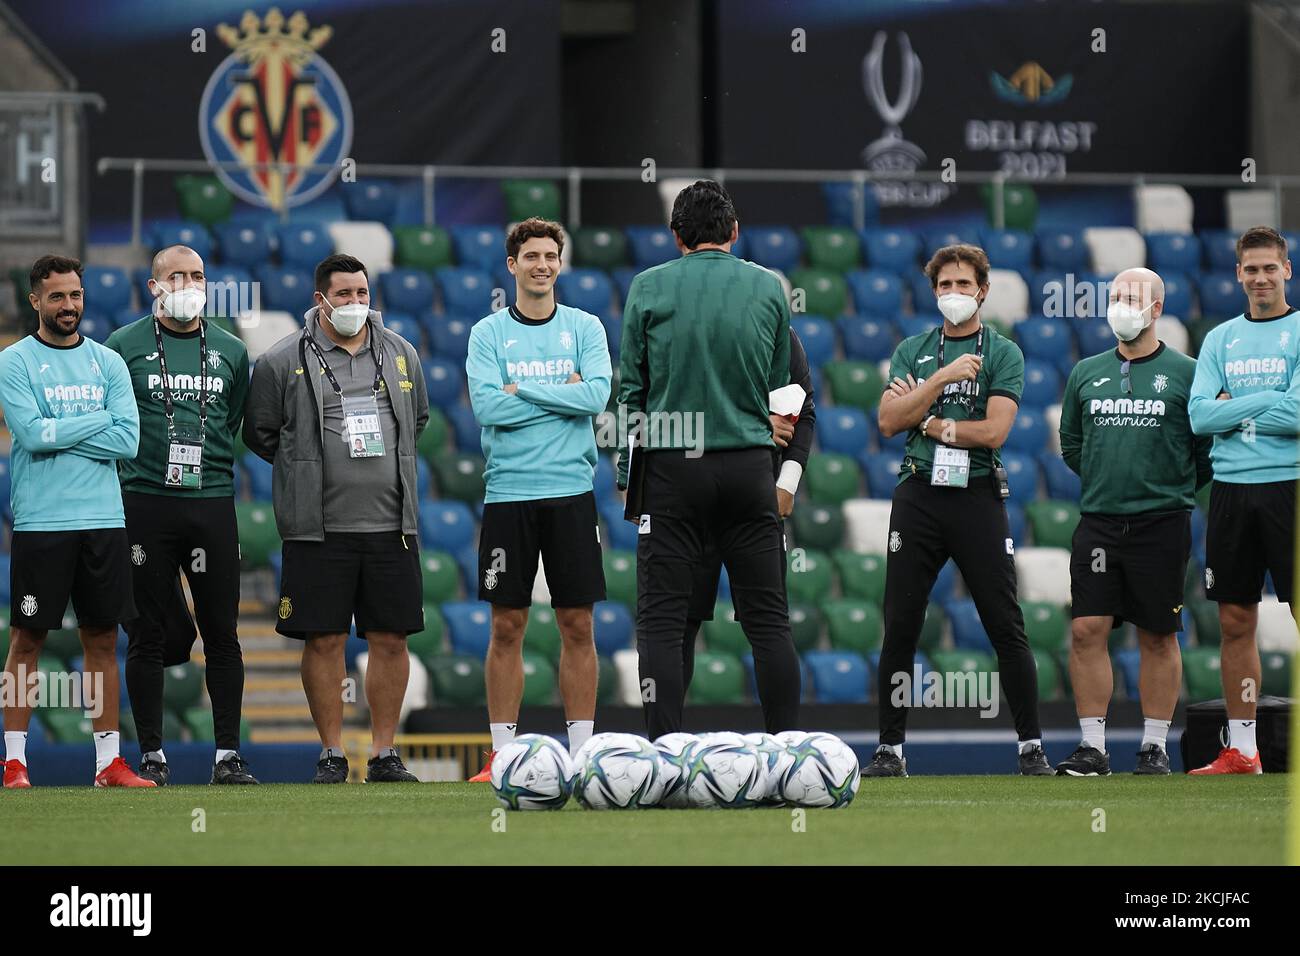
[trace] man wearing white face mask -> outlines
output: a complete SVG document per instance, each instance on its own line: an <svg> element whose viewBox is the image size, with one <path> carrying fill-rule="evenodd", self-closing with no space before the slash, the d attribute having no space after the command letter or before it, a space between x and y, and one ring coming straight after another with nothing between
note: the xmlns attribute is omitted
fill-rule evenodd
<svg viewBox="0 0 1300 956"><path fill-rule="evenodd" d="M203 318L206 304L204 262L195 251L179 244L156 253L149 288L154 297L152 314L114 332L105 344L122 356L130 374L141 421L139 455L119 464L127 532L132 546L133 590L140 617L125 625L129 639L126 678L142 756L139 775L163 787L171 775L162 745L164 667L188 661L196 630L178 583L183 570L193 597L197 622L204 644L206 682L212 706L216 754L211 784L257 784L238 752L244 669L237 633L239 590L239 549L233 494L234 445L242 423L249 378L248 354L241 340Z"/></svg>
<svg viewBox="0 0 1300 956"><path fill-rule="evenodd" d="M1072 542L1070 675L1082 736L1078 749L1057 767L1058 775L1081 776L1108 775L1112 771L1105 743L1106 715L1114 684L1107 641L1112 630L1127 620L1137 627L1141 657L1140 682L1144 734L1133 773L1141 775L1169 775L1166 741L1181 685L1181 657L1175 633L1180 630L1186 569L1190 551L1190 514L1197 489L1211 479L1210 440L1194 436L1187 411L1196 362L1157 340L1155 324L1163 309L1164 285L1159 275L1143 267L1120 272L1112 284L1107 319L1118 341L1117 348L1082 360L1073 370L1065 387L1060 427L1061 454L1068 466L1082 477L1081 518Z"/></svg>
<svg viewBox="0 0 1300 956"><path fill-rule="evenodd" d="M373 730L367 782L415 782L392 745L409 674L406 636L424 629L421 568L419 559L416 442L428 419L427 392L419 355L411 344L383 325L379 312L371 311L366 267L354 257L336 254L321 261L315 272L315 306L305 314L305 327L272 346L255 364L243 436L248 449L273 464L273 494L277 525L284 544L277 631L305 642L301 666L303 685L323 747L313 783L345 783L349 766L341 744L345 641L352 623L369 646L365 690Z"/></svg>
<svg viewBox="0 0 1300 956"><path fill-rule="evenodd" d="M906 431L908 440L891 511L884 608L884 636L878 674L880 746L863 774L870 777L907 776L903 750L909 694L899 691L915 679L912 667L930 593L941 568L950 557L955 560L998 657L1001 687L1011 708L1018 737L1018 771L1023 775L1052 775L1041 742L1037 701L1037 674L1017 596L1013 545L1003 499L1009 495L999 451L1014 421L1024 380L1024 358L1017 345L980 321L979 310L989 291L989 261L982 248L959 243L938 249L925 269L944 319L940 326L900 342L891 360L890 385L882 396L878 421L884 437Z"/></svg>

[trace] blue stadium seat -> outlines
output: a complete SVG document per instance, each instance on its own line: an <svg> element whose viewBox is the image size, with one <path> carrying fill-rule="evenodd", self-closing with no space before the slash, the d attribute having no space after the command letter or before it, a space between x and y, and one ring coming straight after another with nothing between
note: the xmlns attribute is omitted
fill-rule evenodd
<svg viewBox="0 0 1300 956"><path fill-rule="evenodd" d="M1014 452L1035 455L1039 454L1048 446L1049 430L1044 414L1029 407L1021 407L1015 417L1010 431L1003 447Z"/></svg>
<svg viewBox="0 0 1300 956"><path fill-rule="evenodd" d="M112 320L106 316L87 309L83 314L78 329L81 335L90 340L101 343L105 342L114 330Z"/></svg>
<svg viewBox="0 0 1300 956"><path fill-rule="evenodd" d="M249 494L252 500L256 501L269 502L273 501L273 467L271 463L264 460L249 451L243 455L241 462L247 477Z"/></svg>
<svg viewBox="0 0 1300 956"><path fill-rule="evenodd" d="M1034 237L1027 232L1019 230L987 228L981 231L980 237L982 246L990 258L992 268L1009 269L1023 272L1032 271L1034 264Z"/></svg>
<svg viewBox="0 0 1300 956"><path fill-rule="evenodd" d="M860 233L868 267L888 270L903 276L909 275L918 268L921 245L919 237L910 230L894 228L866 228Z"/></svg>
<svg viewBox="0 0 1300 956"><path fill-rule="evenodd" d="M965 243L978 245L979 240L977 235L960 233L954 230L941 230L933 233L926 233L923 237L924 254L927 259L933 256L938 249L949 245Z"/></svg>
<svg viewBox="0 0 1300 956"><path fill-rule="evenodd" d="M329 233L319 222L308 221L306 222L292 222L279 224L276 229L280 257L282 264L314 270L317 264L333 252L333 243Z"/></svg>
<svg viewBox="0 0 1300 956"><path fill-rule="evenodd" d="M445 413L452 427L457 450L465 453L482 454L481 428L470 405L456 404L445 409Z"/></svg>
<svg viewBox="0 0 1300 956"><path fill-rule="evenodd" d="M604 519L605 528L602 545L611 549L635 552L638 542L638 530L636 525L624 519L622 514L623 506L619 500L616 514L601 512Z"/></svg>
<svg viewBox="0 0 1300 956"><path fill-rule="evenodd" d="M1165 287L1165 298L1163 308L1163 313L1178 318L1186 323L1193 313L1192 285L1187 275L1173 270L1160 273Z"/></svg>
<svg viewBox="0 0 1300 956"><path fill-rule="evenodd" d="M11 567L11 559L9 554L0 554L0 605L6 608L10 605L11 597L11 583L10 579ZM39 723L38 720L33 723Z"/></svg>
<svg viewBox="0 0 1300 956"><path fill-rule="evenodd" d="M475 546L477 538L477 525L473 514L465 502L450 500L420 501L419 512L419 526L421 547L427 550L440 550L454 554L468 546Z"/></svg>
<svg viewBox="0 0 1300 956"><path fill-rule="evenodd" d="M870 498L887 500L892 498L894 489L898 483L898 477L903 457L901 450L888 449L880 453L872 454L859 454L858 461L865 475Z"/></svg>
<svg viewBox="0 0 1300 956"><path fill-rule="evenodd" d="M491 605L483 601L444 602L440 608L446 624L451 648L456 653L481 658L486 657L491 635Z"/></svg>
<svg viewBox="0 0 1300 956"><path fill-rule="evenodd" d="M1040 261L1045 269L1077 273L1091 269L1091 259L1089 249L1084 241L1082 232L1078 230L1039 229L1036 236Z"/></svg>
<svg viewBox="0 0 1300 956"><path fill-rule="evenodd" d="M1065 463L1059 454L1049 451L1044 451L1039 455L1047 490L1047 498L1054 500L1079 502L1081 495L1081 480Z"/></svg>
<svg viewBox="0 0 1300 956"><path fill-rule="evenodd" d="M617 497L616 478L616 471L611 455L605 454L598 454L596 467L594 471L593 480L594 492L598 501L605 497Z"/></svg>
<svg viewBox="0 0 1300 956"><path fill-rule="evenodd" d="M399 197L397 188L391 183L381 180L367 180L350 183L343 183L339 187L348 216L351 220L391 223L396 213Z"/></svg>
<svg viewBox="0 0 1300 956"><path fill-rule="evenodd" d="M914 315L909 315L900 316L895 320L904 339L930 331L942 324L942 317L937 311L927 310Z"/></svg>
<svg viewBox="0 0 1300 956"><path fill-rule="evenodd" d="M207 284L208 310L216 315L225 314L229 317L242 310L252 311L255 304L252 291L253 276L249 270L241 266L223 264L209 266L205 272ZM296 316L311 306L309 299L299 302L294 311ZM143 313L136 313L138 318ZM260 302L261 289L258 294Z"/></svg>
<svg viewBox="0 0 1300 956"><path fill-rule="evenodd" d="M1069 326L1063 319L1053 318L1031 318L1015 324L1015 335L1026 359L1033 358L1059 366L1062 354L1069 356L1071 339Z"/></svg>
<svg viewBox="0 0 1300 956"><path fill-rule="evenodd" d="M914 272L907 277L911 298L911 307L914 313L937 312L936 295L929 279L923 272Z"/></svg>
<svg viewBox="0 0 1300 956"><path fill-rule="evenodd" d="M861 455L867 448L869 433L866 414L862 409L846 407L824 406L818 409L816 424L816 437L821 451L844 454L855 457Z"/></svg>
<svg viewBox="0 0 1300 956"><path fill-rule="evenodd" d="M629 648L633 645L634 621L628 608L621 603L607 600L598 602L593 606L593 623L594 637L597 653L606 656L611 656L617 651Z"/></svg>
<svg viewBox="0 0 1300 956"><path fill-rule="evenodd" d="M1094 318L1074 318L1071 323L1075 334L1080 360L1108 351L1113 351L1117 345L1117 340L1108 323L1101 317Z"/></svg>
<svg viewBox="0 0 1300 956"><path fill-rule="evenodd" d="M1116 651L1112 658L1114 670L1120 674L1124 695L1129 699L1135 701L1140 700L1140 663L1141 651L1136 648L1126 648Z"/></svg>
<svg viewBox="0 0 1300 956"><path fill-rule="evenodd" d="M444 358L434 356L423 363L430 404L445 410L458 403L465 386L465 377L462 364L452 362Z"/></svg>
<svg viewBox="0 0 1300 956"><path fill-rule="evenodd" d="M1027 526L1025 515L1021 505L1008 500L1005 504L1010 534L1016 547L1022 545L1025 540L1025 534Z"/></svg>
<svg viewBox="0 0 1300 956"><path fill-rule="evenodd" d="M810 366L818 367L834 359L836 346L836 325L830 320L820 316L804 315L791 316L791 325L800 341L807 356Z"/></svg>
<svg viewBox="0 0 1300 956"><path fill-rule="evenodd" d="M457 225L448 228L457 263L462 267L478 269L490 273L503 265L507 256L505 248L505 231L501 227L489 225Z"/></svg>
<svg viewBox="0 0 1300 956"><path fill-rule="evenodd" d="M252 268L264 265L270 261L272 247L271 234L262 224L253 222L227 222L216 225L214 229L218 242L222 262Z"/></svg>
<svg viewBox="0 0 1300 956"><path fill-rule="evenodd" d="M1194 234L1166 233L1148 233L1145 237L1148 265L1165 279L1166 270L1175 272L1195 274L1201 270L1201 242Z"/></svg>
<svg viewBox="0 0 1300 956"><path fill-rule="evenodd" d="M1033 273L1027 279L1030 295L1030 315L1044 316L1050 303L1054 300L1063 306L1066 302L1066 293L1069 289L1066 273L1053 269L1045 269Z"/></svg>
<svg viewBox="0 0 1300 956"><path fill-rule="evenodd" d="M902 432L886 439L880 434L877 416L870 413L867 417L868 429L872 444L878 451L888 453L901 460L905 451L907 432Z"/></svg>
<svg viewBox="0 0 1300 956"><path fill-rule="evenodd" d="M612 363L615 370L617 370L621 346L623 325L621 315L607 313L598 316L604 329Z"/></svg>
<svg viewBox="0 0 1300 956"><path fill-rule="evenodd" d="M132 305L131 283L129 275L123 268L88 265L83 268L82 284L84 291L85 309L92 309L101 315L108 316Z"/></svg>
<svg viewBox="0 0 1300 956"><path fill-rule="evenodd" d="M417 456L416 460L417 474L417 500L423 500L429 496L432 486L432 469L427 460L421 456Z"/></svg>
<svg viewBox="0 0 1300 956"><path fill-rule="evenodd" d="M865 659L857 653L837 651L810 651L803 656L803 661L810 674L816 699L820 703L866 703L869 699L869 672Z"/></svg>
<svg viewBox="0 0 1300 956"><path fill-rule="evenodd" d="M152 276L150 267L137 267L131 271L131 277L137 291L137 300L142 304L141 315L151 309L151 303L154 297L149 286Z"/></svg>
<svg viewBox="0 0 1300 956"><path fill-rule="evenodd" d="M1012 499L1023 505L1038 498L1038 462L1033 456L1004 450L1000 456L1003 465L1007 472Z"/></svg>
<svg viewBox="0 0 1300 956"><path fill-rule="evenodd" d="M788 273L798 267L802 254L802 245L798 235L792 228L780 226L767 226L753 227L745 226L743 231L747 244L747 258L765 267Z"/></svg>
<svg viewBox="0 0 1300 956"><path fill-rule="evenodd" d="M493 311L493 282L488 272L478 268L444 267L437 270L435 275L445 312L485 316Z"/></svg>
<svg viewBox="0 0 1300 956"><path fill-rule="evenodd" d="M111 317L115 328L121 328L138 320L146 314L145 310L130 307L120 310Z"/></svg>
<svg viewBox="0 0 1300 956"><path fill-rule="evenodd" d="M205 268L212 252L212 238L205 225L194 220L168 223L157 223L152 230L152 248L157 251L172 245L184 245L194 250L205 262Z"/></svg>
<svg viewBox="0 0 1300 956"><path fill-rule="evenodd" d="M1236 249L1237 234L1228 230L1203 230L1199 235L1209 270L1234 272L1237 264Z"/></svg>
<svg viewBox="0 0 1300 956"><path fill-rule="evenodd" d="M850 289L856 312L867 315L892 316L903 310L903 286L898 274L879 269L861 269L848 272L845 277Z"/></svg>
<svg viewBox="0 0 1300 956"><path fill-rule="evenodd" d="M427 272L411 268L399 268L378 275L384 309L417 315L433 307L434 293L434 281Z"/></svg>
<svg viewBox="0 0 1300 956"><path fill-rule="evenodd" d="M312 272L295 268L270 265L263 265L253 272L260 285L261 306L266 309L287 311L298 317L312 305L314 288Z"/></svg>
<svg viewBox="0 0 1300 956"><path fill-rule="evenodd" d="M964 650L990 651L991 644L977 611L974 601L968 598L948 600L943 606L951 626L954 647Z"/></svg>
<svg viewBox="0 0 1300 956"><path fill-rule="evenodd" d="M639 271L671 260L679 256L673 234L668 228L660 226L629 226L625 230L632 256L633 263ZM751 247L751 254L756 251Z"/></svg>
<svg viewBox="0 0 1300 956"><path fill-rule="evenodd" d="M620 266L611 271L611 277L615 284L617 292L618 311L621 312L627 300L631 282L639 272L644 270L630 266Z"/></svg>
<svg viewBox="0 0 1300 956"><path fill-rule="evenodd" d="M892 320L859 316L854 316L838 320L843 336L845 357L850 360L877 362L891 358L896 342L896 329Z"/></svg>
<svg viewBox="0 0 1300 956"><path fill-rule="evenodd" d="M822 184L822 193L827 206L827 224L851 228L855 227L855 184L851 182L831 182ZM873 223L879 220L879 204L874 191L870 186L863 185L863 199L864 223Z"/></svg>
<svg viewBox="0 0 1300 956"><path fill-rule="evenodd" d="M558 277L556 283L557 300L568 306L598 315L608 312L614 296L614 287L608 276L600 269L578 268L562 272Z"/></svg>
<svg viewBox="0 0 1300 956"><path fill-rule="evenodd" d="M930 593L929 600L933 603L943 605L955 595L957 583L959 576L955 562L950 559L941 568Z"/></svg>
<svg viewBox="0 0 1300 956"><path fill-rule="evenodd" d="M414 347L421 356L427 355L424 339L424 332L418 320L412 315L403 311L391 310L386 310L381 313L385 329L398 335Z"/></svg>
<svg viewBox="0 0 1300 956"><path fill-rule="evenodd" d="M1242 313L1247 303L1246 298L1237 280L1234 272L1218 271L1202 275L1199 285L1200 312L1203 316L1221 319L1233 317Z"/></svg>
<svg viewBox="0 0 1300 956"><path fill-rule="evenodd" d="M1062 377L1057 367L1046 361L1026 357L1025 364L1025 377L1021 400L1022 407L1043 408L1056 403L1060 400L1063 386Z"/></svg>
<svg viewBox="0 0 1300 956"><path fill-rule="evenodd" d="M468 343L473 324L478 320L451 315L439 316L427 311L424 315L424 325L430 344L430 350L433 355L463 364L468 355Z"/></svg>

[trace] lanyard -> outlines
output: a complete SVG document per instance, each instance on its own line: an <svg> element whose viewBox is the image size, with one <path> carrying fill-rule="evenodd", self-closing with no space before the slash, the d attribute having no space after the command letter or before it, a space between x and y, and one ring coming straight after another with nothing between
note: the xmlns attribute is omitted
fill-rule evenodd
<svg viewBox="0 0 1300 956"><path fill-rule="evenodd" d="M304 339L315 355L337 396L342 398L343 392L333 371L326 360L323 352L308 329L304 328ZM375 366L375 376L372 388L372 395L377 400L382 375L383 353L382 349L376 347L375 338L375 330L371 328L369 346Z"/></svg>
<svg viewBox="0 0 1300 956"><path fill-rule="evenodd" d="M154 326L156 346L162 379L165 409L169 435L174 434L174 404L171 381L168 374L160 322L154 317ZM199 318L199 371L200 389L199 416L201 437L205 434L207 411L207 370L206 333L204 320Z"/></svg>
<svg viewBox="0 0 1300 956"><path fill-rule="evenodd" d="M944 365L944 349L946 336L940 328L940 337L937 354L937 368L942 368ZM983 324L976 335L976 348L975 353L977 357L982 357L984 329Z"/></svg>

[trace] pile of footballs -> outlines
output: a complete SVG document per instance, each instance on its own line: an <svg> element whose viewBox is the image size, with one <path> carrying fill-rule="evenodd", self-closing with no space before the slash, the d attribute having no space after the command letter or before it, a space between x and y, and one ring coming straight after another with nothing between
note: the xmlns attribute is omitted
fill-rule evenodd
<svg viewBox="0 0 1300 956"><path fill-rule="evenodd" d="M555 738L537 734L521 735L495 753L491 769L491 782L501 804L511 810L560 810L572 796L586 809L691 808L739 809L766 806L833 808L848 806L859 788L859 763L852 749L832 733L792 731L776 735L723 732L699 735L672 733L653 741L628 733L603 733L592 736L573 756Z"/></svg>

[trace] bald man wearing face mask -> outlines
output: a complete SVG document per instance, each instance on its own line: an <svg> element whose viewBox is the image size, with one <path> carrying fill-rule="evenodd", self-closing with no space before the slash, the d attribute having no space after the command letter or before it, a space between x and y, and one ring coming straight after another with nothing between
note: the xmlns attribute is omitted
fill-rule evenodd
<svg viewBox="0 0 1300 956"><path fill-rule="evenodd" d="M1155 324L1163 309L1164 285L1159 275L1143 267L1122 271L1112 283L1107 319L1118 341L1116 348L1082 360L1072 371L1064 392L1060 429L1061 453L1067 465L1081 476L1081 519L1072 541L1070 674L1082 736L1078 749L1057 767L1058 775L1081 776L1107 775L1112 771L1105 743L1106 713L1114 684L1107 642L1112 629L1129 620L1137 627L1141 655L1140 687L1145 730L1133 773L1164 776L1171 771L1165 743L1181 685L1181 657L1177 641L1190 548L1190 515L1196 490L1211 479L1210 440L1193 435L1187 407L1197 363L1158 340Z"/></svg>

